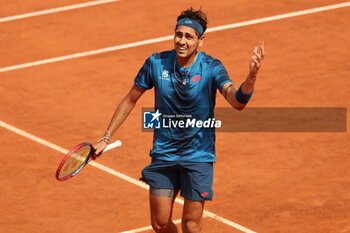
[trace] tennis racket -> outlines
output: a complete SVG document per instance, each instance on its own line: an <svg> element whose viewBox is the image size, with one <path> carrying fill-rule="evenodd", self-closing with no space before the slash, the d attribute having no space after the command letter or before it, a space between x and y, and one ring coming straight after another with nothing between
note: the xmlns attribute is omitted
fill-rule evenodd
<svg viewBox="0 0 350 233"><path fill-rule="evenodd" d="M57 180L62 181L68 180L69 179L76 175L80 170L92 160L94 159L95 150L92 145L93 144L87 143L81 143L68 152L61 162L56 172L56 176ZM107 146L103 152L106 152L115 148L119 147L123 144L118 140L108 145Z"/></svg>

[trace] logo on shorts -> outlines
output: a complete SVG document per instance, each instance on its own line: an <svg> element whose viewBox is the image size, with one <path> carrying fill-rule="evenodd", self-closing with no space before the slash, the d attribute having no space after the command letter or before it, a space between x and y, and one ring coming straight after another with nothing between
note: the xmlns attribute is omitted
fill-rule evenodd
<svg viewBox="0 0 350 233"><path fill-rule="evenodd" d="M156 112L145 111L143 114L143 128L146 129L159 129L161 127L161 123L160 116L163 114L161 114L158 109Z"/></svg>
<svg viewBox="0 0 350 233"><path fill-rule="evenodd" d="M209 195L208 192L205 192L200 195L203 197L203 198Z"/></svg>

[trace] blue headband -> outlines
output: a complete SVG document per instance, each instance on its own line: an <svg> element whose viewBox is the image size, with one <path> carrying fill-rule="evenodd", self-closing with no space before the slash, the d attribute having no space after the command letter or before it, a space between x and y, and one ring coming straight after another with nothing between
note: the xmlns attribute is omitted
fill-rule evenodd
<svg viewBox="0 0 350 233"><path fill-rule="evenodd" d="M193 29L199 33L201 37L203 35L204 31L204 30L201 24L196 21L189 18L183 18L179 20L176 25L176 28L181 25L189 27Z"/></svg>

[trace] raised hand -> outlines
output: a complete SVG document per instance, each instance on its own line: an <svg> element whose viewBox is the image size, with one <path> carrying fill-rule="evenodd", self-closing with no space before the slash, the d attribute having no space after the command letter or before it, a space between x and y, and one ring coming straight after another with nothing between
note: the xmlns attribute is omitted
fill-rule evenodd
<svg viewBox="0 0 350 233"><path fill-rule="evenodd" d="M257 45L254 49L252 57L251 55L250 67L250 71L251 75L256 76L256 74L257 74L265 55L264 47L264 43L263 41L258 49Z"/></svg>

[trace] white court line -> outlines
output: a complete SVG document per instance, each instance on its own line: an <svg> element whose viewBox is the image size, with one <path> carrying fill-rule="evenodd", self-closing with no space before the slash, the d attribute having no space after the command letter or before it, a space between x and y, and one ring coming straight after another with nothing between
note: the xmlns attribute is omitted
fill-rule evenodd
<svg viewBox="0 0 350 233"><path fill-rule="evenodd" d="M215 27L208 29L207 32L217 31L229 29L246 26L256 24L284 19L294 17L311 14L326 11L342 8L350 6L350 1L342 3L341 3L320 7L298 11L267 17L247 21L238 23L235 23L227 25Z"/></svg>
<svg viewBox="0 0 350 233"><path fill-rule="evenodd" d="M140 46L148 44L151 44L169 40L173 38L173 36L165 36L167 37L162 37L154 39L147 40L121 45L110 47L84 52L69 55L58 57L32 62L1 68L0 67L0 72L4 72L14 70L35 66L62 61L77 58L93 55L109 52L128 48Z"/></svg>
<svg viewBox="0 0 350 233"><path fill-rule="evenodd" d="M0 120L0 126L10 131L20 135L31 140L41 144L52 149L64 154L67 154L69 151L48 141L33 135L20 129L15 127ZM101 170L117 177L123 180L148 190L149 186L142 182L110 168L94 161L92 161L88 164ZM205 210L203 215L212 218L220 222L246 233L257 233L253 231L229 220L219 216L209 211ZM182 205L185 203L182 199L176 198L176 202Z"/></svg>
<svg viewBox="0 0 350 233"><path fill-rule="evenodd" d="M11 16L0 18L0 23L22 19L37 16L65 11L81 8L87 7L104 4L114 2L121 1L119 0L96 0L98 1L94 1L82 3L66 6L49 9L39 11L31 12L23 14Z"/></svg>
<svg viewBox="0 0 350 233"><path fill-rule="evenodd" d="M78 53L52 58L31 62L0 68L0 72L3 72L20 69L41 65L46 64L67 60L77 58L99 54L129 48L150 44L162 42L170 40L173 38L173 35L152 39L120 45L105 48ZM341 3L322 7L315 8L283 14L257 19L236 23L210 28L206 32L212 32L230 29L261 23L299 16L304 15L325 11L332 10L340 8L348 7L350 6L350 2Z"/></svg>
<svg viewBox="0 0 350 233"><path fill-rule="evenodd" d="M0 120L0 127L2 127L6 129L22 136L50 148L64 154L66 154L70 151L66 149L52 143L48 141L33 135L15 127L4 122ZM105 166L94 161L92 161L88 164L106 172L119 178L146 189L148 189L148 185L142 182L127 176L123 174Z"/></svg>

